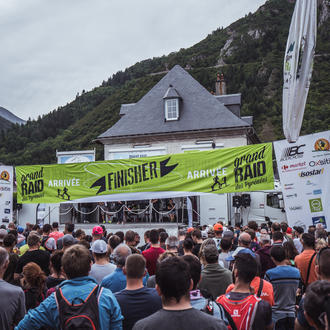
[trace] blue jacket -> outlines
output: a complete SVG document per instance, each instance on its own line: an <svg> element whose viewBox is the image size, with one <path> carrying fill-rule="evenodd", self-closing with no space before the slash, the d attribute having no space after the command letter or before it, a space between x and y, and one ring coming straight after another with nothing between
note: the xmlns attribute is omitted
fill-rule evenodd
<svg viewBox="0 0 330 330"><path fill-rule="evenodd" d="M54 293L42 302L37 308L29 310L29 311L14 330L37 329L43 326L47 326L60 329L60 324L59 315L55 299L55 293ZM104 288L99 299L99 309L100 329L103 330L109 329L114 330L122 330L122 316L120 307L116 299L111 291L105 288ZM97 283L92 277L86 276L64 281L60 284L64 297L71 302L78 297L79 297L85 300Z"/></svg>

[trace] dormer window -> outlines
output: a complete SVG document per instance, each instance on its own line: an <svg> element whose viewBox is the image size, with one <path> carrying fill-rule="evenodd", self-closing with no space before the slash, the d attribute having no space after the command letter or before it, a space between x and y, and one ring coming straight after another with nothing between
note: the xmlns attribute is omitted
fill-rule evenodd
<svg viewBox="0 0 330 330"><path fill-rule="evenodd" d="M178 120L179 118L179 106L180 102L179 102L181 97L172 85L169 85L169 87L166 92L163 98L164 100L165 120L168 121Z"/></svg>

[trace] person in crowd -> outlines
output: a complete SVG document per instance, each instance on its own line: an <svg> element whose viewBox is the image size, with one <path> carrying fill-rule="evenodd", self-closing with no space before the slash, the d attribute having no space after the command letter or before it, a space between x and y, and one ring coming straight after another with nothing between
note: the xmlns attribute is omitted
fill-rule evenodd
<svg viewBox="0 0 330 330"><path fill-rule="evenodd" d="M4 238L8 233L6 229L1 228L0 231L0 247L4 246L3 245L3 242Z"/></svg>
<svg viewBox="0 0 330 330"><path fill-rule="evenodd" d="M276 222L272 223L271 227L271 231L272 235L276 232L281 232L281 227L280 223Z"/></svg>
<svg viewBox="0 0 330 330"><path fill-rule="evenodd" d="M73 236L74 228L75 230L75 225L72 223L67 223L66 225L65 223L64 235L58 238L57 243L57 249L61 250L63 247L63 238L65 234L69 234L69 235Z"/></svg>
<svg viewBox="0 0 330 330"><path fill-rule="evenodd" d="M260 276L263 278L267 270L275 267L275 265L271 258L270 254L271 246L272 248L270 235L266 234L262 234L260 237L260 241L261 247L262 248L255 252L258 254L260 259L260 265L261 267L260 272Z"/></svg>
<svg viewBox="0 0 330 330"><path fill-rule="evenodd" d="M144 234L144 240L145 244L139 247L138 249L142 252L150 247L150 230L147 230Z"/></svg>
<svg viewBox="0 0 330 330"><path fill-rule="evenodd" d="M122 315L124 316L123 325L123 330L131 330L136 322L141 319L145 318L161 309L162 307L161 299L157 292L154 288L145 287L143 284L143 279L146 274L146 262L144 256L137 254L133 254L127 257L123 271L126 276L126 288L116 293L115 296L121 308Z"/></svg>
<svg viewBox="0 0 330 330"><path fill-rule="evenodd" d="M135 236L135 232L131 230L128 230L125 234L125 242L127 246L131 249L132 254L138 253L139 255L140 253L140 251L135 247L136 245Z"/></svg>
<svg viewBox="0 0 330 330"><path fill-rule="evenodd" d="M24 255L29 249L29 247L28 243L24 245L19 248L19 255L20 257ZM29 235L31 234L35 234L40 237L40 236L37 231L33 230L32 230ZM41 246L41 244L40 245L39 249L43 251L46 251L45 248ZM40 238L40 243L41 243L41 239ZM28 242L27 238L26 241L27 242Z"/></svg>
<svg viewBox="0 0 330 330"><path fill-rule="evenodd" d="M322 238L318 238L317 240L316 238L315 245L315 251L318 252L323 248L327 247L328 245L328 243Z"/></svg>
<svg viewBox="0 0 330 330"><path fill-rule="evenodd" d="M92 230L92 244L96 241L102 239L103 239L104 235L103 237L103 228L100 226L95 226Z"/></svg>
<svg viewBox="0 0 330 330"><path fill-rule="evenodd" d="M113 235L109 238L108 242L110 257L111 260L111 255L116 247L120 244L121 244L121 240L119 236L115 235Z"/></svg>
<svg viewBox="0 0 330 330"><path fill-rule="evenodd" d="M220 252L218 261L220 265L227 269L229 269L230 263L228 260L225 260L231 255L230 251L232 246L232 238L228 237L225 237L221 239L220 246L221 252Z"/></svg>
<svg viewBox="0 0 330 330"><path fill-rule="evenodd" d="M330 281L316 281L309 286L306 293L304 305L306 318L309 324L318 330L329 330L330 326Z"/></svg>
<svg viewBox="0 0 330 330"><path fill-rule="evenodd" d="M55 238L49 236L52 228L50 224L45 224L42 229L43 233L42 232L41 242L41 246L43 246L47 252L51 253L56 250L56 242Z"/></svg>
<svg viewBox="0 0 330 330"><path fill-rule="evenodd" d="M135 232L135 243L134 247L139 251L140 254L141 252L137 247L140 243L140 236L138 232Z"/></svg>
<svg viewBox="0 0 330 330"><path fill-rule="evenodd" d="M297 251L292 239L291 240L287 240L287 241L283 243L283 247L285 251L286 257L286 258L288 265L295 266L294 260L297 255L299 254L298 251Z"/></svg>
<svg viewBox="0 0 330 330"><path fill-rule="evenodd" d="M151 245L150 248L142 252L142 255L145 257L147 270L150 276L155 274L156 270L157 258L158 260L159 255L165 252L165 250L160 247L159 244L159 232L154 229L150 231L150 241Z"/></svg>
<svg viewBox="0 0 330 330"><path fill-rule="evenodd" d="M19 284L17 278L15 281L14 277L14 273L18 263L19 257L13 250L17 242L15 236L11 234L8 234L4 237L3 242L3 247L5 248L9 255L9 263L5 272L3 276L3 279L9 283L14 285L18 285Z"/></svg>
<svg viewBox="0 0 330 330"><path fill-rule="evenodd" d="M39 249L41 243L40 240L40 236L36 234L31 233L28 237L27 241L29 249L24 255L19 258L15 271L14 275L14 279L17 280L22 272L25 265L31 262L33 262L40 266L43 272L48 276L49 274L49 264L50 256L48 252Z"/></svg>
<svg viewBox="0 0 330 330"><path fill-rule="evenodd" d="M166 245L165 243L167 239L169 236L166 231L161 231L163 232L159 232L159 243L161 248L165 250L166 250Z"/></svg>
<svg viewBox="0 0 330 330"><path fill-rule="evenodd" d="M115 235L119 237L121 241L122 244L124 241L124 232L120 231L116 232Z"/></svg>
<svg viewBox="0 0 330 330"><path fill-rule="evenodd" d="M126 260L127 257L132 254L130 247L125 244L122 243L116 247L113 253L113 257L117 267L116 268L112 273L104 277L101 283L101 286L109 289L114 293L115 293L122 290L126 287L126 278L123 272L123 268L125 264Z"/></svg>
<svg viewBox="0 0 330 330"><path fill-rule="evenodd" d="M115 271L116 267L115 265L110 263L109 261L107 245L103 240L98 240L93 243L91 249L95 262L91 267L91 272L90 270L89 276L93 277L99 285L102 282L103 278L112 273Z"/></svg>
<svg viewBox="0 0 330 330"><path fill-rule="evenodd" d="M315 233L315 237L316 241L318 239L322 239L326 240L328 235L327 236L327 231L322 227L318 228L317 227Z"/></svg>
<svg viewBox="0 0 330 330"><path fill-rule="evenodd" d="M194 245L194 244L191 238L186 238L183 242L183 247L184 255L192 255L196 257L192 252Z"/></svg>
<svg viewBox="0 0 330 330"><path fill-rule="evenodd" d="M272 312L270 304L255 295L251 290L251 281L257 276L257 263L255 258L249 253L238 253L235 257L233 272L234 284L234 288L226 294L219 297L217 301L227 312L231 316L227 318L230 325L234 323L237 329L271 330L273 329Z"/></svg>
<svg viewBox="0 0 330 330"><path fill-rule="evenodd" d="M251 237L247 232L243 232L239 235L238 240L238 244L237 248L233 251L232 256L233 257L235 257L238 253L240 250L248 248L249 250L251 243Z"/></svg>
<svg viewBox="0 0 330 330"><path fill-rule="evenodd" d="M51 232L49 233L49 237L51 237L55 239L55 240L57 244L58 239L64 236L64 233L59 231L59 223L57 222L53 222L51 227Z"/></svg>
<svg viewBox="0 0 330 330"><path fill-rule="evenodd" d="M195 309L191 306L189 293L193 286L189 269L189 265L180 257L166 258L157 266L156 279L156 289L161 297L163 308L150 316L139 321L134 325L133 330L152 330L156 329L161 330L196 330L203 329L207 330L218 329L227 329L225 323L221 320Z"/></svg>
<svg viewBox="0 0 330 330"><path fill-rule="evenodd" d="M315 236L316 226L314 225L310 225L308 229L308 233L314 236Z"/></svg>
<svg viewBox="0 0 330 330"><path fill-rule="evenodd" d="M73 237L74 236L70 234L66 234L61 238L62 250L64 251L71 246L79 242Z"/></svg>
<svg viewBox="0 0 330 330"><path fill-rule="evenodd" d="M254 252L258 251L260 249L260 245L258 244L255 231L249 228L244 231L249 234L251 238L250 249Z"/></svg>
<svg viewBox="0 0 330 330"><path fill-rule="evenodd" d="M30 262L23 267L22 277L21 281L21 285L24 291L25 297L25 305L27 311L36 307L40 305L41 302L45 299L46 295L46 275L36 263Z"/></svg>
<svg viewBox="0 0 330 330"><path fill-rule="evenodd" d="M5 273L9 263L9 255L5 248L0 247L0 311L0 329L11 329L24 317L25 313L25 298L23 290L19 287L4 281L3 277Z"/></svg>
<svg viewBox="0 0 330 330"><path fill-rule="evenodd" d="M177 255L171 252L165 251L163 254L159 255L157 262L157 265L161 262L167 258L173 257L177 256ZM151 275L153 276L148 277L147 282L147 287L154 288L155 288L156 284L156 275ZM196 259L197 257L193 255Z"/></svg>
<svg viewBox="0 0 330 330"><path fill-rule="evenodd" d="M75 231L75 238L79 241L84 240L86 236L86 234L84 230L80 229L79 229Z"/></svg>
<svg viewBox="0 0 330 330"><path fill-rule="evenodd" d="M47 289L50 289L55 287L61 283L66 279L64 273L62 269L62 265L61 260L63 255L63 251L62 250L58 250L53 253L50 258L50 274L47 278L46 281L46 285ZM47 291L47 296L49 295Z"/></svg>
<svg viewBox="0 0 330 330"><path fill-rule="evenodd" d="M287 232L291 230L291 234L292 232L291 228L289 229L288 223L284 221L280 223L281 229L283 236L283 242L290 241L292 241L292 237L289 236Z"/></svg>
<svg viewBox="0 0 330 330"><path fill-rule="evenodd" d="M194 256L187 255L182 257L185 262L189 265L189 270L191 278L193 282L193 286L190 292L190 300L192 307L198 310L208 310L208 313L218 319L221 319L227 322L223 309L219 307L211 297L204 298L203 294L197 287L200 281L201 277L201 264L199 260ZM204 295L208 296L206 292Z"/></svg>
<svg viewBox="0 0 330 330"><path fill-rule="evenodd" d="M232 282L232 274L229 270L224 268L219 265L218 260L219 255L218 250L214 243L209 245L207 245L203 248L201 258L205 266L201 273L201 280L199 284L199 288L205 291L215 299L220 295L225 293L226 289Z"/></svg>
<svg viewBox="0 0 330 330"><path fill-rule="evenodd" d="M177 255L178 255L178 251L179 241L177 237L175 236L169 236L166 241L166 251L171 252Z"/></svg>
<svg viewBox="0 0 330 330"><path fill-rule="evenodd" d="M272 235L273 244L271 245L276 246L282 246L284 241L284 237L282 232L279 231L275 231Z"/></svg>
<svg viewBox="0 0 330 330"><path fill-rule="evenodd" d="M62 266L68 280L61 283L58 290L41 303L38 307L29 311L15 329L19 330L38 329L43 326L58 329L63 328L63 325L73 320L77 313L76 309L69 307L81 304L82 299L88 305L91 312L90 318L97 328L103 330L107 329L116 330L122 329L122 315L117 301L111 291L105 288L99 289L95 280L88 276L91 265L91 256L88 250L81 245L76 244L65 250L62 260Z"/></svg>
<svg viewBox="0 0 330 330"><path fill-rule="evenodd" d="M296 248L299 254L302 252L303 248L301 241L302 236L304 232L304 229L301 227L299 226L295 227L297 226L293 227L294 231L294 237L293 241Z"/></svg>
<svg viewBox="0 0 330 330"><path fill-rule="evenodd" d="M214 235L213 241L214 240L216 245L219 251L220 249L220 244L222 237L223 231L223 227L220 223L216 223L213 227Z"/></svg>
<svg viewBox="0 0 330 330"><path fill-rule="evenodd" d="M275 325L275 329L284 330L289 330L294 328L295 314L296 294L300 281L300 274L298 269L287 265L285 250L282 246L273 246L271 250L271 257L276 266L276 267L268 270L265 275L265 279L273 285L275 302L272 308L272 317Z"/></svg>
<svg viewBox="0 0 330 330"><path fill-rule="evenodd" d="M311 283L317 280L317 275L315 271L315 267L316 253L314 249L315 245L315 239L314 235L305 232L302 236L301 240L303 247L303 252L295 257L294 261L296 266L300 272L302 282L306 288L310 283Z"/></svg>
<svg viewBox="0 0 330 330"><path fill-rule="evenodd" d="M179 256L183 256L184 255L183 244L183 243L185 239L185 230L180 229L178 232L178 241L179 239L178 254Z"/></svg>
<svg viewBox="0 0 330 330"><path fill-rule="evenodd" d="M316 258L316 264L315 269L317 276L318 280L330 282L330 248L325 248L320 250ZM304 301L305 297L303 297L300 302L296 320L295 323L295 330L311 330L313 329L306 319L304 309ZM322 305L314 305L318 308Z"/></svg>
<svg viewBox="0 0 330 330"><path fill-rule="evenodd" d="M17 248L19 248L24 245L26 244L26 237L24 235L24 228L20 226L17 226Z"/></svg>
<svg viewBox="0 0 330 330"><path fill-rule="evenodd" d="M201 231L198 229L194 229L192 233L191 232L191 237L194 243L194 247L192 251L194 255L195 254L198 257L201 246L203 242L202 235L201 236Z"/></svg>
<svg viewBox="0 0 330 330"><path fill-rule="evenodd" d="M254 294L259 298L266 301L272 306L274 305L274 295L273 288L272 284L267 281L263 279L259 276L260 268L258 264L258 266L257 273L254 279L252 280L250 285L253 290ZM249 254L254 258L256 259L256 254L249 249L244 249L239 251L237 255L245 253ZM226 293L230 292L234 288L235 284L232 284L227 287Z"/></svg>

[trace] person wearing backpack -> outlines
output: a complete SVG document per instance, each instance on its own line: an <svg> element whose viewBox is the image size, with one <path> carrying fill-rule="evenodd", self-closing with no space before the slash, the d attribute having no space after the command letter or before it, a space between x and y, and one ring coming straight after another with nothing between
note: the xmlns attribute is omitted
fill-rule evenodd
<svg viewBox="0 0 330 330"><path fill-rule="evenodd" d="M95 280L88 276L91 266L91 256L89 250L83 246L77 244L68 248L64 253L62 260L62 266L68 280L62 282L56 292L43 301L38 307L29 311L15 329L19 330L38 329L44 326L63 330L68 329L89 329L106 330L104 329L118 330L122 330L122 314L118 303L111 291L105 288L100 288Z"/></svg>
<svg viewBox="0 0 330 330"><path fill-rule="evenodd" d="M45 250L51 253L55 250L56 250L56 240L52 237L49 236L52 228L50 224L45 224L42 229L43 231L41 242L41 246L45 248Z"/></svg>
<svg viewBox="0 0 330 330"><path fill-rule="evenodd" d="M255 259L251 254L245 253L236 254L234 264L233 273L235 284L234 288L226 294L219 297L216 301L224 308L229 325L230 323L229 329L236 330L236 329L245 330L251 329L252 330L269 330L273 329L272 316L272 311L269 303L254 295L254 291L251 287L251 282L255 277L257 273L257 263Z"/></svg>

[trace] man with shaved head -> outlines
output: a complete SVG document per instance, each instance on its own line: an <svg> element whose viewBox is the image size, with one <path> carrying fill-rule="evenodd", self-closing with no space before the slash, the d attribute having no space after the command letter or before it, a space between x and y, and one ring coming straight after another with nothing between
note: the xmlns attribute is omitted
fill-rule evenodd
<svg viewBox="0 0 330 330"><path fill-rule="evenodd" d="M11 329L18 324L20 320L24 317L25 313L25 296L23 290L19 287L10 284L3 280L3 277L9 263L9 257L8 253L4 248L0 247L0 297L3 297L0 300L0 329Z"/></svg>

